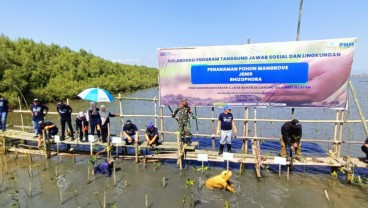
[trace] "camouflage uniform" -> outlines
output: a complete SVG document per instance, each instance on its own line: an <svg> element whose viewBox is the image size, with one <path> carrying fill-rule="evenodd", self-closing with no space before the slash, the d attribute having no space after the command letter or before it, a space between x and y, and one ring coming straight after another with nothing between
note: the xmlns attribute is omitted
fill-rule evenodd
<svg viewBox="0 0 368 208"><path fill-rule="evenodd" d="M184 100L183 98L182 102L175 111L172 114L173 119L178 113L178 120L177 118L178 124L178 130L180 133L180 135L182 142L189 143L191 143L191 139L192 135L190 131L191 127L190 122L190 115L194 120L195 118L195 116L193 114L191 109L188 105L185 98Z"/></svg>

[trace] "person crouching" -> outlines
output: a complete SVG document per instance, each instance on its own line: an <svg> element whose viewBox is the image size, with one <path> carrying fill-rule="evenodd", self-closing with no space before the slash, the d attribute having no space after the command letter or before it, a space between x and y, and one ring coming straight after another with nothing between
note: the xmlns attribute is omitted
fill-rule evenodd
<svg viewBox="0 0 368 208"><path fill-rule="evenodd" d="M58 134L58 129L55 124L49 121L47 122L39 121L38 123L39 127L37 132L38 136L38 148L42 145L43 135L43 131L45 130L46 139L48 139L53 137Z"/></svg>
<svg viewBox="0 0 368 208"><path fill-rule="evenodd" d="M216 189L225 189L233 193L235 193L235 191L232 187L231 184L230 179L232 176L232 171L222 171L221 174L218 175L208 179L205 183L205 186L209 189L211 190Z"/></svg>
<svg viewBox="0 0 368 208"><path fill-rule="evenodd" d="M97 175L98 174L103 174L107 177L110 177L112 174L114 165L114 161L115 160L111 159L110 160L100 164L95 167L94 170L93 174Z"/></svg>

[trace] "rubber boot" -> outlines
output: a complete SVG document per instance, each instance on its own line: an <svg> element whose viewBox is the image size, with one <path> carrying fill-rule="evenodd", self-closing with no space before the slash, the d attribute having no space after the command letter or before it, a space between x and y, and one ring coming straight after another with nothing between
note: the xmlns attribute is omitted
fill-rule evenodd
<svg viewBox="0 0 368 208"><path fill-rule="evenodd" d="M227 144L227 150L230 154L231 152L231 144Z"/></svg>
<svg viewBox="0 0 368 208"><path fill-rule="evenodd" d="M220 144L220 147L218 155L222 155L224 148L224 144Z"/></svg>

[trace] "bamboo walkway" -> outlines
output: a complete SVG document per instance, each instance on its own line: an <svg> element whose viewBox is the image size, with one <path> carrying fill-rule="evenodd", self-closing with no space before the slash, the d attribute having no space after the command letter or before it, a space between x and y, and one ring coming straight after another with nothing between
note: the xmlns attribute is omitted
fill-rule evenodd
<svg viewBox="0 0 368 208"><path fill-rule="evenodd" d="M177 160L177 164L181 170L183 167L183 160L198 161L198 155L207 154L209 162L226 162L223 157L218 155L217 151L209 150L200 150L198 142L194 142L189 146L178 141L176 142L163 142L153 148L146 143L148 142L143 142L138 145L126 145L124 140L119 144L113 144L112 148L116 148L115 154L116 157L127 158L135 158L136 162L142 161L145 163L151 160L155 161L160 160ZM281 166L287 166L287 177L289 177L289 168L293 166L322 166L334 168L343 168L348 174L350 171L350 167L367 168L368 164L364 162L362 158L349 158L349 159L338 157L322 157L314 158L308 157L302 162L296 160L288 161L284 164L280 165L275 163L275 158L278 156L270 156L249 154L237 153L232 153L233 158L231 163L238 163L240 166L240 173L244 164L251 164L255 166L257 177L261 177L260 169L269 165L279 165L279 174L281 174ZM35 138L33 133L15 130L8 130L5 132L1 132L0 135L2 146L6 145L5 147L7 151L13 151L18 153L37 154L45 154L45 150L41 150L36 147L37 138ZM91 146L90 151L77 151L82 154L97 154L98 150L92 149L92 144L106 150L107 144L97 141L92 143L90 142L79 142L78 139L72 141L69 137L65 140L56 145L58 145L57 151L55 151L55 144L50 151L50 156L65 155L69 150L59 152L59 145L65 145L69 147L74 146ZM134 148L134 155L129 155L127 149L128 148ZM28 142L33 142L35 145L28 145ZM118 148L122 149L121 154L119 154ZM73 156L75 153L73 150Z"/></svg>

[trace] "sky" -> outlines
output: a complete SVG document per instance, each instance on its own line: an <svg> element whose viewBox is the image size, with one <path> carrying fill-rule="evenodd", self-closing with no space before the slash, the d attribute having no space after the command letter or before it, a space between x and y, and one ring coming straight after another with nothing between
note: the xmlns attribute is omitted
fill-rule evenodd
<svg viewBox="0 0 368 208"><path fill-rule="evenodd" d="M235 45L250 43L260 43L296 41L300 0L184 0L62 0L0 0L0 33L14 40L24 38L47 44L55 44L77 51L83 49L104 59L127 64L143 65L157 68L157 49L179 47L198 46ZM354 37L358 38L355 51L352 74L368 73L368 59L367 55L368 43L368 0L304 0L303 6L299 40L316 40Z"/></svg>

